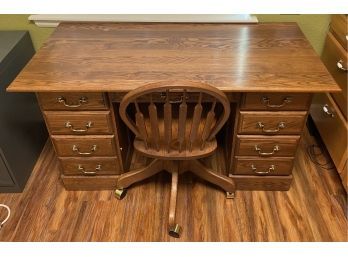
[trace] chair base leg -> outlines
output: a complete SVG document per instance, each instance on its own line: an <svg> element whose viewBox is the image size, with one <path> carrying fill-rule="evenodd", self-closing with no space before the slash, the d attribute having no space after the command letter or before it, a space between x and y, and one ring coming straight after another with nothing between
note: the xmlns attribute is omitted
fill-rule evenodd
<svg viewBox="0 0 348 257"><path fill-rule="evenodd" d="M234 199L235 197L235 192L226 192L226 198L229 199Z"/></svg>
<svg viewBox="0 0 348 257"><path fill-rule="evenodd" d="M176 224L172 225L169 229L169 235L175 238L180 238L180 235L182 231L182 227L180 225Z"/></svg>
<svg viewBox="0 0 348 257"><path fill-rule="evenodd" d="M115 197L119 200L122 200L126 195L127 190L122 188L118 188L120 189L116 189L114 193L115 193Z"/></svg>
<svg viewBox="0 0 348 257"><path fill-rule="evenodd" d="M179 165L177 162L171 162L171 163L168 167L168 171L172 173L171 194L170 194L169 215L168 219L169 229L169 235L176 238L179 238L182 230L181 226L178 225L175 221L177 202L178 183Z"/></svg>
<svg viewBox="0 0 348 257"><path fill-rule="evenodd" d="M169 208L168 229L169 235L175 238L179 238L183 228L178 224L175 221L177 202L178 175L186 171L190 171L205 180L222 188L226 193L226 199L233 199L235 196L236 187L232 179L226 176L217 174L212 170L206 167L198 160L182 161L172 161L154 160L146 167L129 172L128 172L120 176L117 182L117 188L115 191L115 197L120 200L124 198L126 194L126 188L132 184L149 177L163 170L169 171L172 175L171 191Z"/></svg>
<svg viewBox="0 0 348 257"><path fill-rule="evenodd" d="M120 200L121 199L125 196L126 190L129 186L137 182L145 179L149 177L154 175L162 170L163 166L163 162L160 160L154 159L148 166L128 172L123 174L118 178L115 193L115 197Z"/></svg>
<svg viewBox="0 0 348 257"><path fill-rule="evenodd" d="M216 173L212 170L206 167L198 160L190 160L188 164L189 170L199 177L213 184L218 186L224 190L227 194L227 198L229 199L233 199L235 195L236 187L234 181L230 178L224 175L220 175Z"/></svg>

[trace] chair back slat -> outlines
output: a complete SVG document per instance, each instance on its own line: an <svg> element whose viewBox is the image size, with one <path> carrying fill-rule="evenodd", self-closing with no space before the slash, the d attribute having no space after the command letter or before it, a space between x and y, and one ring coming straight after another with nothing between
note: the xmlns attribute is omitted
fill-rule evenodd
<svg viewBox="0 0 348 257"><path fill-rule="evenodd" d="M179 111L178 128L178 134L179 152L181 152L182 151L184 142L185 140L186 129L187 111L186 95L186 91L184 89L183 95L182 102L179 107Z"/></svg>
<svg viewBox="0 0 348 257"><path fill-rule="evenodd" d="M172 139L172 106L170 102L170 97L169 90L166 90L166 101L164 105L164 140L166 145L166 149L168 153L170 152L170 148Z"/></svg>
<svg viewBox="0 0 348 257"><path fill-rule="evenodd" d="M160 137L159 126L157 112L157 108L153 101L152 100L152 96L149 97L151 97L150 104L148 107L149 116L150 120L151 134L151 139L152 143L155 147L157 151L159 151Z"/></svg>
<svg viewBox="0 0 348 257"><path fill-rule="evenodd" d="M216 99L215 99L210 110L207 115L203 130L202 134L202 138L201 149L203 149L208 138L212 130L212 126L214 122L215 118L215 113Z"/></svg>
<svg viewBox="0 0 348 257"><path fill-rule="evenodd" d="M135 117L136 125L138 129L141 138L144 142L146 150L148 147L148 137L145 124L144 116L142 112L140 111L138 103L135 101L136 112Z"/></svg>
<svg viewBox="0 0 348 257"><path fill-rule="evenodd" d="M189 150L192 151L193 146L195 143L197 138L198 132L199 127L203 109L201 102L202 102L202 92L200 92L198 101L194 108L194 112L193 115L191 128L189 140Z"/></svg>
<svg viewBox="0 0 348 257"><path fill-rule="evenodd" d="M120 106L120 116L125 123L135 134L138 142L143 141L145 148L152 152L158 152L158 155L165 155L172 156L178 152L182 156L186 156L185 151L192 154L197 154L205 149L209 149L217 133L228 119L230 111L230 105L226 95L216 88L206 84L198 82L186 82L167 82L155 83L144 86L130 92L122 99ZM135 104L135 116L131 116L131 109L127 107L133 103Z"/></svg>

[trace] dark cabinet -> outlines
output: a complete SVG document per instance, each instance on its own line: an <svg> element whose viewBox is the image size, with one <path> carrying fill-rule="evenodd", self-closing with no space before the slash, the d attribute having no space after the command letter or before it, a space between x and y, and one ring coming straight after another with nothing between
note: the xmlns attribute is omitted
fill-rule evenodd
<svg viewBox="0 0 348 257"><path fill-rule="evenodd" d="M0 31L0 192L21 192L23 189L29 177L47 138L47 132L45 128L42 116L36 99L35 94L29 93L24 94L10 93L6 92L6 88L14 79L35 53L28 31Z"/></svg>

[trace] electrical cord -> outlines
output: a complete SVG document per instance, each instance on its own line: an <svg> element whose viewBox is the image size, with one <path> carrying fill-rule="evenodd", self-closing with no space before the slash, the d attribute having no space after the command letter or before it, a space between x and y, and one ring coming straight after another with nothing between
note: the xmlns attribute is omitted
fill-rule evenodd
<svg viewBox="0 0 348 257"><path fill-rule="evenodd" d="M331 160L325 156L320 146L313 144L307 146L307 153L311 161L316 165L322 168L322 169L329 170L335 169L335 168ZM325 157L325 161L320 161L318 157L321 157L319 156L323 156ZM315 150L319 148L319 152Z"/></svg>
<svg viewBox="0 0 348 257"><path fill-rule="evenodd" d="M0 204L0 207L2 207L6 209L8 213L6 218L2 221L0 223L0 230L3 226L8 220L11 214L11 210L10 210L9 206L8 206L4 204Z"/></svg>

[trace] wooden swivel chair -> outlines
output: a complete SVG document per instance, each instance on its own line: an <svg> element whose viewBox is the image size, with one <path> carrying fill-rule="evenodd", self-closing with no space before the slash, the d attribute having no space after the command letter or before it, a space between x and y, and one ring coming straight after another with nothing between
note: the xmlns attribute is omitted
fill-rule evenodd
<svg viewBox="0 0 348 257"><path fill-rule="evenodd" d="M186 171L190 171L205 180L220 187L227 192L227 198L234 198L235 186L231 178L216 173L202 164L199 159L212 155L217 147L216 135L228 119L230 112L229 102L225 94L216 88L206 84L193 82L177 83L154 83L136 89L125 95L120 105L120 116L131 131L135 134L134 149L140 153L152 159L148 166L125 173L119 177L115 194L118 199L122 199L125 194L125 189L134 183L145 179L163 170L169 171L172 175L169 216L169 234L174 237L180 237L181 228L175 221L175 217L177 194L178 175Z"/></svg>

